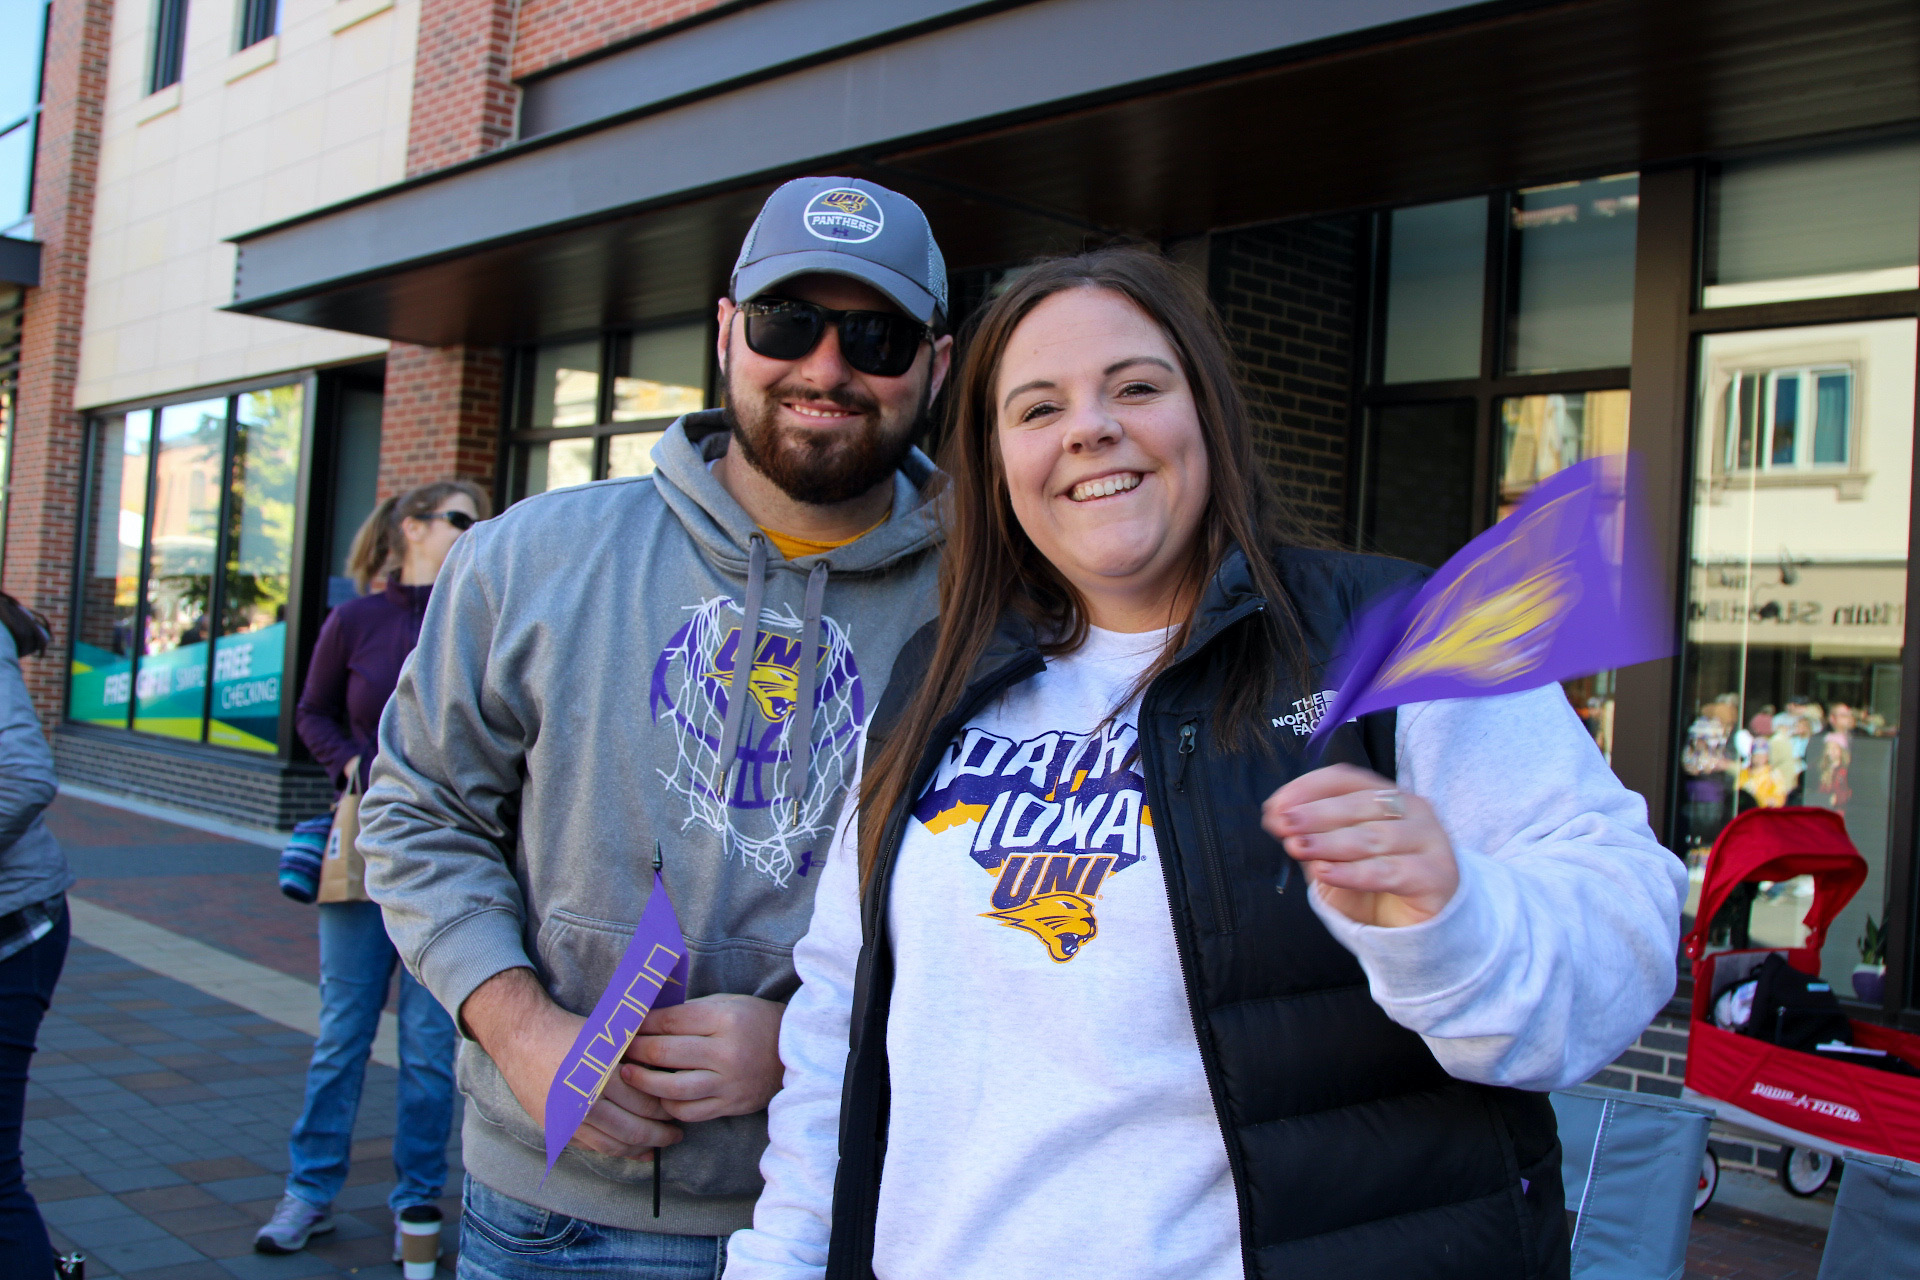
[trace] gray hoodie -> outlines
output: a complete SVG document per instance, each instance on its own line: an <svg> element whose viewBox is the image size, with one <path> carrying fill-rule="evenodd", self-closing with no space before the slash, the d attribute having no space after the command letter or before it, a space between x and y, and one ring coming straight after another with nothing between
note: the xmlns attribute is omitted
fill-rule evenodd
<svg viewBox="0 0 1920 1280"><path fill-rule="evenodd" d="M531 964L559 1006L585 1015L603 990L647 902L655 840L662 848L665 880L690 947L689 996L736 992L784 1002L797 987L790 951L804 933L861 732L903 642L934 613L939 530L927 489L936 471L916 450L897 475L890 519L849 546L787 562L707 469L728 445L720 414L684 417L655 448L655 475L557 490L524 501L459 540L436 585L419 640L384 716L359 839L369 887L405 964L451 1012L492 974ZM693 1124L665 1157L661 1218L651 1216L651 1164L567 1149L543 1187L543 1138L478 1043L462 1043L457 1076L469 1102L463 1134L465 1167L493 1189L531 1204L600 1224L678 1234L723 1234L749 1224L767 1132L765 1113ZM730 706L726 693L744 632L754 657L745 698ZM735 760L722 783L718 761Z"/></svg>

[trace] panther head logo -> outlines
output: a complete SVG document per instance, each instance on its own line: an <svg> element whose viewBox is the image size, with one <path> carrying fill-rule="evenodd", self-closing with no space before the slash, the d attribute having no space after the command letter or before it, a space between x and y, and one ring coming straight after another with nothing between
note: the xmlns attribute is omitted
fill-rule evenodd
<svg viewBox="0 0 1920 1280"><path fill-rule="evenodd" d="M1029 932L1044 943L1052 960L1062 964L1073 959L1082 945L1095 937L1098 931L1092 901L1078 894L1056 893L1034 897L1019 907L982 913L986 917L998 920L1007 927Z"/></svg>
<svg viewBox="0 0 1920 1280"><path fill-rule="evenodd" d="M856 215L864 212L868 204L868 198L858 191L842 189L828 193L821 197L819 202L848 215Z"/></svg>

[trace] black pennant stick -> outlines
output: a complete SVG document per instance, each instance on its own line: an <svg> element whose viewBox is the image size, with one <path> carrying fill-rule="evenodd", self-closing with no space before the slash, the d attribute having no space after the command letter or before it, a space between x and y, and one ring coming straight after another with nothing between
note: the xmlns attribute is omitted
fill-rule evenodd
<svg viewBox="0 0 1920 1280"><path fill-rule="evenodd" d="M661 1215L661 1192L663 1147L654 1147L653 1154L652 1213L657 1220ZM662 869L662 856L659 842L657 839L653 863L653 868L658 875Z"/></svg>

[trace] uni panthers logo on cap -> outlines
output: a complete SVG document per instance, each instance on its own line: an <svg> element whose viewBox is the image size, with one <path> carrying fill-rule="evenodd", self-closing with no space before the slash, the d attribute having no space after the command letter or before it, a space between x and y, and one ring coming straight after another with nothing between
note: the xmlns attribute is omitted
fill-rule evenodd
<svg viewBox="0 0 1920 1280"><path fill-rule="evenodd" d="M884 215L879 203L866 193L852 188L836 188L818 194L807 203L803 212L803 222L808 232L820 239L844 243L864 243L877 237L884 228Z"/></svg>

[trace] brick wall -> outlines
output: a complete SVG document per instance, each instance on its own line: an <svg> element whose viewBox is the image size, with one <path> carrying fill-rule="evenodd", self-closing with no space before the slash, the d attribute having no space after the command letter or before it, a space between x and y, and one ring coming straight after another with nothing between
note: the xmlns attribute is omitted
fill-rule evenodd
<svg viewBox="0 0 1920 1280"><path fill-rule="evenodd" d="M730 4L732 0L521 0L512 59L512 76L520 79L628 39Z"/></svg>
<svg viewBox="0 0 1920 1280"><path fill-rule="evenodd" d="M334 800L333 784L322 767L185 745L163 744L111 731L89 731L67 725L51 736L57 772L62 782L274 831L289 831L294 823L324 811Z"/></svg>
<svg viewBox="0 0 1920 1280"><path fill-rule="evenodd" d="M431 348L395 343L387 359L378 492L381 499L417 485L455 477L471 478L485 487L492 486L500 427L505 359L499 349L470 347Z"/></svg>
<svg viewBox="0 0 1920 1280"><path fill-rule="evenodd" d="M1352 394L1358 278L1358 219L1333 218L1255 228L1213 236L1209 257L1209 288L1239 362L1256 429L1255 450L1278 488L1312 524L1329 537L1342 538L1348 522L1347 473L1352 422Z"/></svg>
<svg viewBox="0 0 1920 1280"><path fill-rule="evenodd" d="M28 291L22 323L18 409L13 432L4 589L43 613L54 623L54 652L63 652L68 641L71 569L82 479L84 423L74 406L113 4L110 0L65 0L53 6L46 54L45 91L34 192L35 233L42 242L42 285ZM64 694L63 666L56 658L43 658L22 664L29 689L43 720L51 726L59 716Z"/></svg>
<svg viewBox="0 0 1920 1280"><path fill-rule="evenodd" d="M1593 1076L1589 1084L1670 1098L1681 1097L1688 1045L1689 1004L1684 998L1675 998L1613 1065ZM1716 1122L1711 1129L1710 1144L1724 1167L1745 1167L1771 1173L1779 1170L1780 1144L1746 1130Z"/></svg>
<svg viewBox="0 0 1920 1280"><path fill-rule="evenodd" d="M509 79L514 33L513 0L422 0L410 123L407 171L410 177L483 155L514 139L519 92Z"/></svg>

